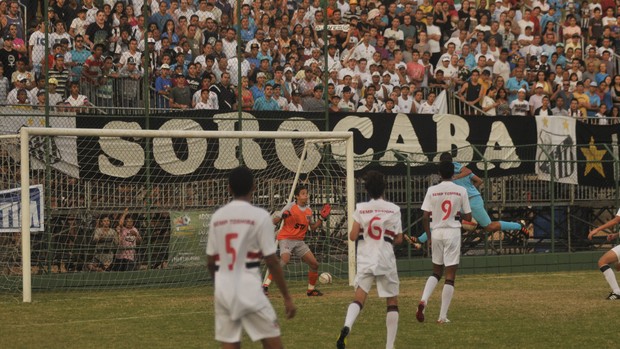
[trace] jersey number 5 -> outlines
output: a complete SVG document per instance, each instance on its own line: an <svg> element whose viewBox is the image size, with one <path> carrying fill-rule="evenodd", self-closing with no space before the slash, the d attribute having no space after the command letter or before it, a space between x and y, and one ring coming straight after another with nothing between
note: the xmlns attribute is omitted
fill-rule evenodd
<svg viewBox="0 0 620 349"><path fill-rule="evenodd" d="M441 208L444 213L442 220L447 220L451 215L452 208L452 204L450 200L446 200L442 202L441 207Z"/></svg>
<svg viewBox="0 0 620 349"><path fill-rule="evenodd" d="M236 239L238 237L238 233L229 233L225 235L226 247L226 252L231 255L232 259L232 262L228 265L228 269L232 271L237 257L236 249L232 246L232 240Z"/></svg>
<svg viewBox="0 0 620 349"><path fill-rule="evenodd" d="M370 220L367 232L369 236L373 239L378 240L380 239L383 231L382 230L381 226L377 225L373 225L376 221L379 225L379 222L377 222L381 220L381 218L376 216Z"/></svg>

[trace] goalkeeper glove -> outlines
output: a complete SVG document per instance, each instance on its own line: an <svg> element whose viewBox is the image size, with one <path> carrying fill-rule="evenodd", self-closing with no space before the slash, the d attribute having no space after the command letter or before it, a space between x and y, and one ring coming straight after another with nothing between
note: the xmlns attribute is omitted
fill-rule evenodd
<svg viewBox="0 0 620 349"><path fill-rule="evenodd" d="M287 211L282 212L281 218L284 219L285 219L291 216L291 212L289 210L285 210Z"/></svg>
<svg viewBox="0 0 620 349"><path fill-rule="evenodd" d="M330 204L325 204L321 210L320 213L320 215L322 219L323 220L327 219L331 211L331 207Z"/></svg>

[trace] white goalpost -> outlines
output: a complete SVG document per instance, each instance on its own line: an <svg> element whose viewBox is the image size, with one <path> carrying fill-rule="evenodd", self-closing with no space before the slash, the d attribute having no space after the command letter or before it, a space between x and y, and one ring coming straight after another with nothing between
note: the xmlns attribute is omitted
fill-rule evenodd
<svg viewBox="0 0 620 349"><path fill-rule="evenodd" d="M316 206L328 203L335 207L322 235L311 237L326 267L346 275L351 286L355 276L355 243L348 240L355 204L353 132L257 131L205 131L192 124L183 124L183 120L172 120L179 123L174 130L39 128L21 127L18 146L15 141L1 154L15 164L17 182L11 188L21 188L20 197L21 286L23 302L32 302L33 279L45 288L64 287L96 287L103 279L111 287L140 287L144 285L172 285L203 277L204 272L198 250L202 247L205 231L196 232L196 240L183 240L186 245L178 243L189 234L188 227L199 219L201 228L214 209L230 199L225 184L225 173L243 163L256 173L257 188L254 203L271 211L282 208L298 182L307 183L316 199L310 203ZM111 226L123 224L125 215L131 216L140 231L142 245L135 248L135 265L126 273L99 263L97 257L102 252L92 232L104 226L103 221L112 221ZM45 232L32 233L31 192L33 184L42 185L46 204L46 221ZM91 271L115 271L96 275ZM54 279L64 272L62 280ZM123 219L118 215L124 210Z"/></svg>

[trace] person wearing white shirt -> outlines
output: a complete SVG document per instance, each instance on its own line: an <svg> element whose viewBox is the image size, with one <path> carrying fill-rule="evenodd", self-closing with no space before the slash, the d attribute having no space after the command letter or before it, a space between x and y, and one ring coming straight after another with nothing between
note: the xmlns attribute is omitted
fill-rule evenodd
<svg viewBox="0 0 620 349"><path fill-rule="evenodd" d="M493 68L493 72L494 76L501 76L506 82L510 77L511 70L510 65L507 61L508 55L508 49L502 49L500 55L499 59L494 63Z"/></svg>
<svg viewBox="0 0 620 349"><path fill-rule="evenodd" d="M417 110L417 113L422 114L435 114L439 112L439 108L436 104L435 106L436 93L432 91L429 93L425 102L421 103L419 110Z"/></svg>
<svg viewBox="0 0 620 349"><path fill-rule="evenodd" d="M376 50L371 44L370 46L370 40L371 36L369 32L365 32L362 41L363 42L354 49L352 57L357 60L365 57L367 61L371 60Z"/></svg>

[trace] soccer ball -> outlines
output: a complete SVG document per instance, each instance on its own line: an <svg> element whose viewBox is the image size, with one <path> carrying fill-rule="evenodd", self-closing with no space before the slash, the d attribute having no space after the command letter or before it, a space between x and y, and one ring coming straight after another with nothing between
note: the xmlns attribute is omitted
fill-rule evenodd
<svg viewBox="0 0 620 349"><path fill-rule="evenodd" d="M319 278L319 282L322 284L331 284L332 282L332 276L331 274L327 272L324 272L320 274Z"/></svg>
<svg viewBox="0 0 620 349"><path fill-rule="evenodd" d="M472 221L470 221L462 220L462 228L466 231L473 231L477 228L478 224L472 217Z"/></svg>

